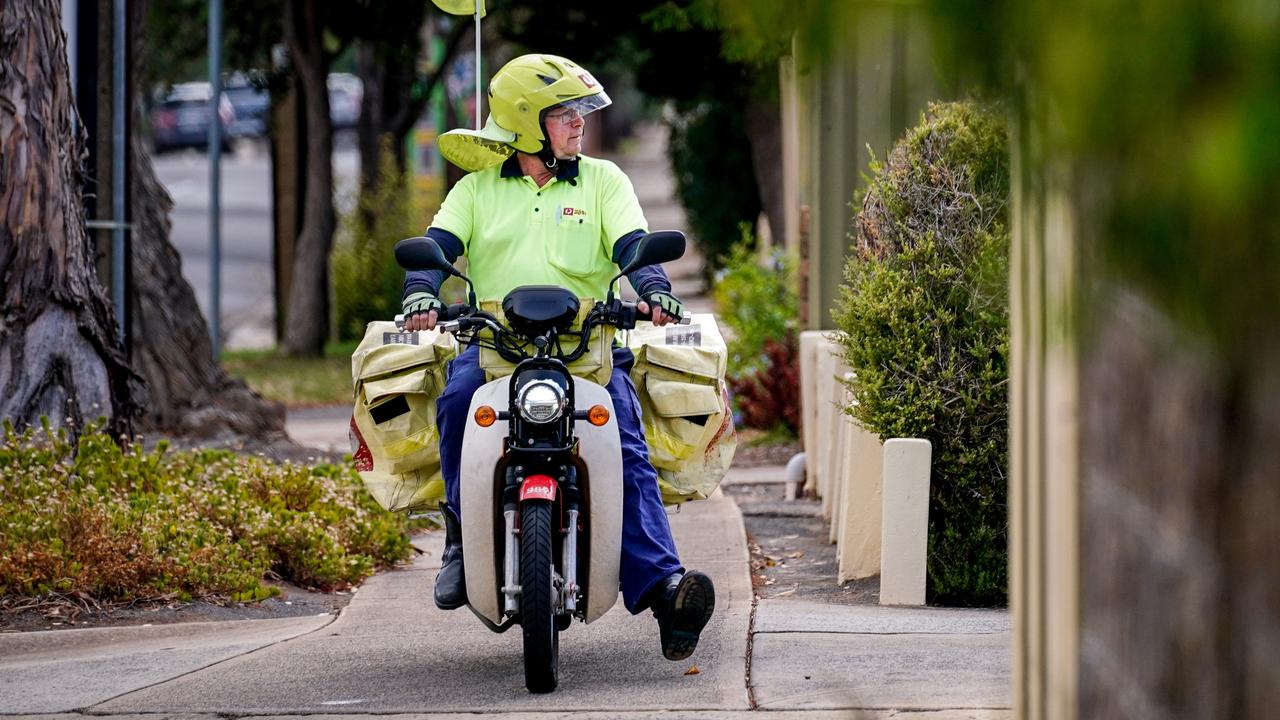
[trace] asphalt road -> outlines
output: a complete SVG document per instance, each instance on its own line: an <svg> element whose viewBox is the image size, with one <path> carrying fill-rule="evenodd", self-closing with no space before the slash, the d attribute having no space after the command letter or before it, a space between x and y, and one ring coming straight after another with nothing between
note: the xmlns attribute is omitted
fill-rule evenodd
<svg viewBox="0 0 1280 720"><path fill-rule="evenodd" d="M241 142L234 153L222 155L221 272L221 324L225 348L269 347L274 344L274 286L272 258L272 199L269 155L265 143ZM182 257L182 273L195 291L202 313L209 318L210 289L209 180L208 158L204 152L189 150L153 157L158 177L173 199L171 240ZM334 143L335 198L340 202L354 186L359 160L350 138L341 134Z"/></svg>

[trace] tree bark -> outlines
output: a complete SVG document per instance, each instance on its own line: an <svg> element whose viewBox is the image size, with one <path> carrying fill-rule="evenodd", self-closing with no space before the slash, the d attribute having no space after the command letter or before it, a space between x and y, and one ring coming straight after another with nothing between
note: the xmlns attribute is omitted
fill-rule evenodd
<svg viewBox="0 0 1280 720"><path fill-rule="evenodd" d="M234 435L267 439L283 436L285 412L282 404L265 400L239 380L230 377L213 358L209 332L192 288L181 273L181 258L170 241L172 200L158 180L140 133L144 126L142 89L150 85L142 80L134 85L139 89L132 105L134 114L130 180L133 225L132 262L134 280L130 309L133 332L131 349L134 366L146 382L149 400L144 414L139 420L139 429L204 438ZM145 56L147 32L134 32L129 55L138 74ZM130 5L132 27L144 29L150 0L134 0Z"/></svg>
<svg viewBox="0 0 1280 720"><path fill-rule="evenodd" d="M0 415L20 427L38 422L41 415L76 434L93 419L105 417L108 429L118 437L131 433L138 386L118 337L115 313L96 275L93 247L86 233L80 193L84 138L72 130L73 107L59 3L55 0L0 3L0 327Z"/></svg>
<svg viewBox="0 0 1280 720"><path fill-rule="evenodd" d="M322 356L329 320L329 259L335 225L332 166L332 129L326 81L328 62L323 46L323 28L316 0L285 0L284 5L284 27L285 39L300 82L307 128L306 172L307 176L302 225L295 248L292 282L289 293L284 348L287 354L295 356Z"/></svg>

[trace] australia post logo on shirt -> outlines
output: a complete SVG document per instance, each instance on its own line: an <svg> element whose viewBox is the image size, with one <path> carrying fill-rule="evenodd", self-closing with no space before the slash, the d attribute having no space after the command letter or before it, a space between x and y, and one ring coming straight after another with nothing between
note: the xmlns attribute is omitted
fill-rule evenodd
<svg viewBox="0 0 1280 720"><path fill-rule="evenodd" d="M587 212L585 209L564 206L560 206L558 211L557 220L557 224L562 221L576 218L580 220L586 218Z"/></svg>

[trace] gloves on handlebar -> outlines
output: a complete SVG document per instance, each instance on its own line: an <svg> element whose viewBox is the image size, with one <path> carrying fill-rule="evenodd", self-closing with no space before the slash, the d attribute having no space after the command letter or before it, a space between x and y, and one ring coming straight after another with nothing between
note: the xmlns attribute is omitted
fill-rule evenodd
<svg viewBox="0 0 1280 720"><path fill-rule="evenodd" d="M678 320L683 317L683 305L677 298L669 293L661 291L649 293L646 299L652 306L660 308L665 312Z"/></svg>
<svg viewBox="0 0 1280 720"><path fill-rule="evenodd" d="M406 319L418 314L425 314L433 310L442 315L446 307L437 297L427 292L415 292L404 298L402 302L402 311Z"/></svg>

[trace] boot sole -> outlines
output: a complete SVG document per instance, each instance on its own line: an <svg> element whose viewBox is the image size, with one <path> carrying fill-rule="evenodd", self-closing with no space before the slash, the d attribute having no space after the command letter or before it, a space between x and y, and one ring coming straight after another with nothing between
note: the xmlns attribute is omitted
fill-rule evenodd
<svg viewBox="0 0 1280 720"><path fill-rule="evenodd" d="M715 604L715 595L714 586L710 578L701 572L693 571L685 574L678 585L674 599L669 634L663 648L663 654L666 659L676 661L685 659L692 655L696 648L701 632L709 621L713 613Z"/></svg>
<svg viewBox="0 0 1280 720"><path fill-rule="evenodd" d="M436 597L435 602L438 609L445 610L447 611L457 609L466 605L467 603L466 599L456 603L451 604L449 603L443 603Z"/></svg>

